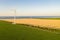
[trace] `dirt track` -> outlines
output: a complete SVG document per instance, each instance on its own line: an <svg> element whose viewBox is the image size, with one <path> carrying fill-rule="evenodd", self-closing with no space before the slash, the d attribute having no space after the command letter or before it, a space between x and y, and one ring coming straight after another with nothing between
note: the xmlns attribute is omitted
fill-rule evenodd
<svg viewBox="0 0 60 40"><path fill-rule="evenodd" d="M16 19L16 21L14 22L18 23L27 24L36 25L48 27L53 28L60 28L60 20L53 20L49 19L51 20L47 19ZM5 21L13 22L13 19L5 19Z"/></svg>

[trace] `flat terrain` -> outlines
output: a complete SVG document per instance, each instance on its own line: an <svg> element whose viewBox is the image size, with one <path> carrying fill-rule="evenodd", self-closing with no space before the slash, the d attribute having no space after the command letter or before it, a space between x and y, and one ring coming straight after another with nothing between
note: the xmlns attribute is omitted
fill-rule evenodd
<svg viewBox="0 0 60 40"><path fill-rule="evenodd" d="M58 34L50 32L44 31L39 29L39 30L34 27L24 25L18 24L12 24L8 22L4 21L0 21L0 40L60 40L60 34Z"/></svg>
<svg viewBox="0 0 60 40"><path fill-rule="evenodd" d="M16 19L15 22L21 24L29 24L33 25L38 26L38 25L44 27L42 26L46 27L55 28L60 28L60 20L56 19ZM3 21L7 21L12 22L15 20L11 19L6 19Z"/></svg>

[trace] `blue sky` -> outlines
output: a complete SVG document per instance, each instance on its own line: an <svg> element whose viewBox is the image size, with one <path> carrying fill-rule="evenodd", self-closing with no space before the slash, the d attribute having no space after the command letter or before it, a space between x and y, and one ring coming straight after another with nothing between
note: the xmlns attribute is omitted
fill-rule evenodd
<svg viewBox="0 0 60 40"><path fill-rule="evenodd" d="M18 10L17 11L17 14L15 15L20 16L60 16L60 0L0 0L0 16L13 16L14 14L14 9Z"/></svg>

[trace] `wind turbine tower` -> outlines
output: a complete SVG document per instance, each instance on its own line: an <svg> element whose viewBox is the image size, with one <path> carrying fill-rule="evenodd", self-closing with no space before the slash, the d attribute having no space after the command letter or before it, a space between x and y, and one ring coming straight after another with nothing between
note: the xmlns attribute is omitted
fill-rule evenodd
<svg viewBox="0 0 60 40"><path fill-rule="evenodd" d="M13 22L12 24L16 24L16 8L14 11Z"/></svg>

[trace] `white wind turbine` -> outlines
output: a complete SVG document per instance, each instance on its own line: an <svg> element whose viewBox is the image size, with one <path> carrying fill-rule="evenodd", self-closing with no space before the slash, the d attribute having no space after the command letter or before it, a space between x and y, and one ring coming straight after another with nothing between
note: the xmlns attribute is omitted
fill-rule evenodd
<svg viewBox="0 0 60 40"><path fill-rule="evenodd" d="M13 22L12 24L16 24L16 9L12 10L14 11Z"/></svg>

